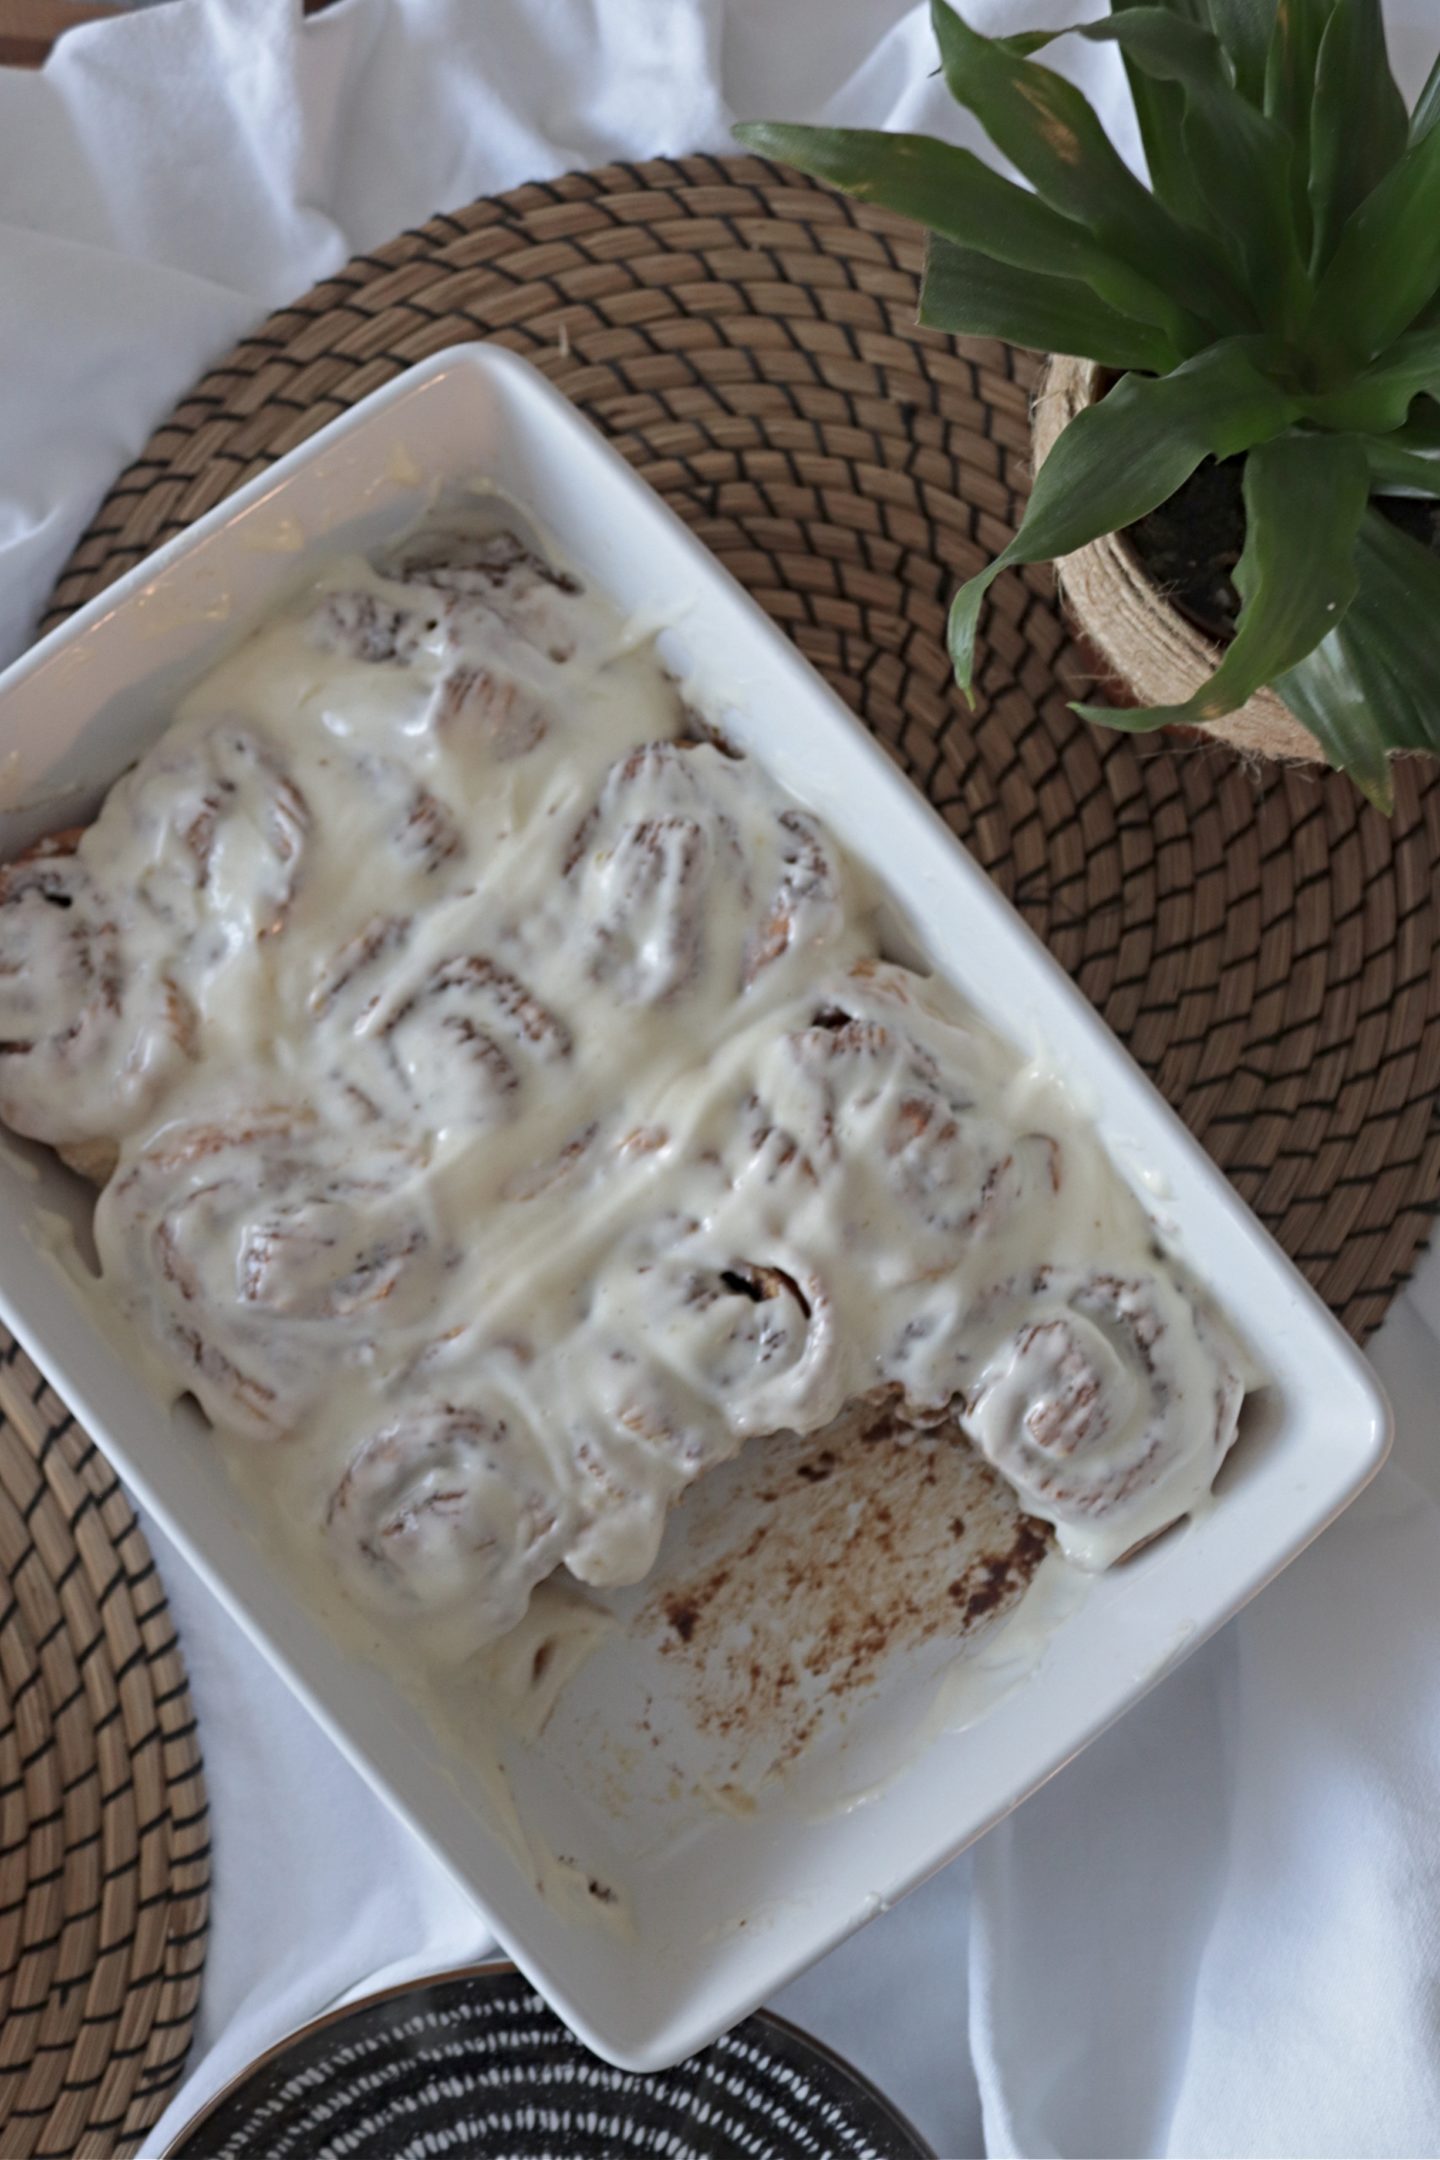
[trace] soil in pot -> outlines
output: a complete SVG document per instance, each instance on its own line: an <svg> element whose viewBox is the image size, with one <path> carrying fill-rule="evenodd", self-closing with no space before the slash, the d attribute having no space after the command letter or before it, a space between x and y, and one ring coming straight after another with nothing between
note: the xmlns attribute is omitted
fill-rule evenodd
<svg viewBox="0 0 1440 2160"><path fill-rule="evenodd" d="M1242 488L1243 458L1202 465L1165 504L1127 529L1127 536L1151 578L1181 614L1206 636L1223 644L1233 635L1241 606L1232 577L1244 543L1245 525ZM1428 498L1387 496L1374 498L1381 511L1407 533L1440 555L1440 502Z"/></svg>

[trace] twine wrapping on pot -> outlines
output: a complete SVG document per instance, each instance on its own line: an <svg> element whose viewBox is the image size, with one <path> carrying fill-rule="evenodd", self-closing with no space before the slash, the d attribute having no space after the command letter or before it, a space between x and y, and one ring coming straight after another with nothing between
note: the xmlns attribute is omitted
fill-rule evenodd
<svg viewBox="0 0 1440 2160"><path fill-rule="evenodd" d="M1222 654L1164 598L1123 531L1105 535L1055 566L1065 602L1080 632L1105 660L1142 707L1184 703L1216 669ZM1263 687L1233 713L1205 725L1204 732L1245 752L1268 759L1318 761L1322 755L1314 739L1272 690ZM1048 361L1038 388L1033 414L1034 465L1037 472L1067 424L1095 400L1102 369L1092 361L1057 355Z"/></svg>

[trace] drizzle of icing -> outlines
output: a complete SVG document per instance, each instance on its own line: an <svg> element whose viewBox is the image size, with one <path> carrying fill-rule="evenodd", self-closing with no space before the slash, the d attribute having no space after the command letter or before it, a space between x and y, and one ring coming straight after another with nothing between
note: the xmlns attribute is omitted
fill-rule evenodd
<svg viewBox="0 0 1440 2160"><path fill-rule="evenodd" d="M562 1563L591 1585L633 1583L649 1569L672 1501L752 1434L824 1428L850 1403L891 1393L918 1423L951 1411L1075 1560L1101 1566L1198 1503L1235 1435L1241 1356L1183 1276L1060 1086L1037 1081L946 985L881 957L874 890L821 824L748 760L704 739L654 655L601 599L508 534L435 529L376 563L345 560L217 666L86 831L0 873L0 1112L17 1130L62 1146L105 1139L120 1150L95 1223L107 1291L234 1450L269 1442L264 1496L361 1605L444 1664L513 1628L534 1586Z"/></svg>

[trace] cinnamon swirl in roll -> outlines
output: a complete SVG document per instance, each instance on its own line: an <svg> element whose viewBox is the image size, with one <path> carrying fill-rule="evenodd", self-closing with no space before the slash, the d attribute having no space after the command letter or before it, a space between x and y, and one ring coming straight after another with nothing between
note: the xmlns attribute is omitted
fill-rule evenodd
<svg viewBox="0 0 1440 2160"><path fill-rule="evenodd" d="M883 1214L907 1281L949 1266L964 1268L975 1294L1011 1270L1010 1249L1047 1209L1053 1212L1065 1174L1063 1142L1053 1133L1020 1130L997 1109L990 1047L966 1028L945 1024L902 995L899 969L823 985L800 1024L771 1040L755 1063L757 1085L735 1156L738 1178L805 1178L813 1190L812 1211L844 1190L847 1209L872 1221Z"/></svg>
<svg viewBox="0 0 1440 2160"><path fill-rule="evenodd" d="M1244 1387L1241 1356L1214 1317L1207 1315L1172 1277L1152 1272L1123 1277L1105 1272L1041 1268L1028 1287L1021 1318L992 1352L966 1394L964 1425L1031 1511L1054 1524L1065 1553L1088 1567L1107 1565L1190 1509L1208 1490L1236 1434Z"/></svg>
<svg viewBox="0 0 1440 2160"><path fill-rule="evenodd" d="M317 646L342 658L370 665L389 663L408 664L418 651L427 629L438 628L438 622L425 623L417 609L392 603L378 593L361 588L333 590L322 596L309 625L311 639Z"/></svg>
<svg viewBox="0 0 1440 2160"><path fill-rule="evenodd" d="M422 1634L447 1662L456 1662L507 1632L523 1617L533 1588L558 1566L566 1539L566 1507L543 1448L507 1402L477 1399L464 1405L420 1401L362 1441L344 1470L326 1509L326 1535L342 1576L361 1604Z"/></svg>
<svg viewBox="0 0 1440 2160"><path fill-rule="evenodd" d="M310 995L311 1010L335 1036L336 1065L393 1125L432 1135L490 1127L512 1121L522 1112L527 1092L545 1071L571 1062L573 1045L569 1028L516 973L485 952L462 950L435 960L406 958L412 926L403 918L383 917L370 922L332 958Z"/></svg>
<svg viewBox="0 0 1440 2160"><path fill-rule="evenodd" d="M747 939L741 978L746 988L795 948L819 948L836 937L842 927L842 893L839 866L827 835L816 819L796 807L778 811L770 837L776 862L769 870L769 885L758 924Z"/></svg>
<svg viewBox="0 0 1440 2160"><path fill-rule="evenodd" d="M377 558L377 568L401 584L444 596L456 628L488 615L561 666L572 658L594 626L594 613L579 605L584 589L572 574L558 569L511 531L484 533L438 524Z"/></svg>
<svg viewBox="0 0 1440 2160"><path fill-rule="evenodd" d="M68 1149L100 1143L102 1165L119 1137L152 1110L175 1073L193 1059L196 1046L195 1012L163 949L158 954L126 936L122 903L92 876L75 832L67 832L39 844L0 872L0 1118L18 1133Z"/></svg>
<svg viewBox="0 0 1440 2160"><path fill-rule="evenodd" d="M380 846L395 855L397 867L413 871L417 897L426 897L426 884L450 866L459 864L467 853L468 841L460 813L394 758L366 753L357 762L359 783L378 814L376 836Z"/></svg>
<svg viewBox="0 0 1440 2160"><path fill-rule="evenodd" d="M400 1139L324 1125L302 1107L242 1104L160 1130L142 1149L127 1155L96 1209L96 1238L104 1268L128 1314L170 1356L215 1425L252 1440L293 1434L310 1408L329 1389L376 1366L382 1335L394 1341L432 1312L452 1257L426 1185L424 1156Z"/></svg>
<svg viewBox="0 0 1440 2160"><path fill-rule="evenodd" d="M757 1260L696 1225L694 1232L667 1238L657 1225L646 1229L601 1269L588 1310L598 1360L608 1345L643 1345L645 1368L668 1376L673 1394L694 1407L688 1430L683 1416L671 1421L666 1444L690 1476L731 1451L746 1435L821 1425L845 1399L847 1379L829 1287L811 1258L778 1240Z"/></svg>
<svg viewBox="0 0 1440 2160"><path fill-rule="evenodd" d="M441 680L431 712L431 723L440 741L463 752L479 747L500 764L509 764L532 753L544 739L554 722L549 699L521 676L498 665L458 665Z"/></svg>
<svg viewBox="0 0 1440 2160"><path fill-rule="evenodd" d="M661 741L638 744L613 765L571 841L563 865L583 937L589 975L627 1004L653 1005L712 993L734 1000L763 980L772 992L782 987L780 962L814 962L844 931L842 871L828 838L815 820L785 800L746 760L727 755L713 743Z"/></svg>
<svg viewBox="0 0 1440 2160"><path fill-rule="evenodd" d="M738 827L719 797L719 783L726 763L717 751L662 741L638 745L609 769L597 799L571 841L564 871L575 887L575 910L589 976L625 1004L660 1004L694 987L707 962L714 934L747 891L746 865Z"/></svg>
<svg viewBox="0 0 1440 2160"><path fill-rule="evenodd" d="M252 941L275 935L284 925L302 875L311 809L282 752L260 729L225 718L162 739L113 794L101 825L105 840L123 825L128 850L139 854L143 866L129 897L180 936L207 932Z"/></svg>

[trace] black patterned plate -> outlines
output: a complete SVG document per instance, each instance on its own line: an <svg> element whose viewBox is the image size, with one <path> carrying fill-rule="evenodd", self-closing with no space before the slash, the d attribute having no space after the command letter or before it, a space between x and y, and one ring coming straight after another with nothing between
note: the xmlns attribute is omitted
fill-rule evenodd
<svg viewBox="0 0 1440 2160"><path fill-rule="evenodd" d="M673 2160L934 2160L927 2147L872 2086L798 2029L766 2012L753 2017L708 2049L669 2071L647 2076L620 2071L589 2054L509 1965L491 1964L391 1990L317 2020L262 2057L185 2129L166 2160L420 2160L421 2155L470 2160L617 2160L626 2155L654 2155Z"/></svg>

